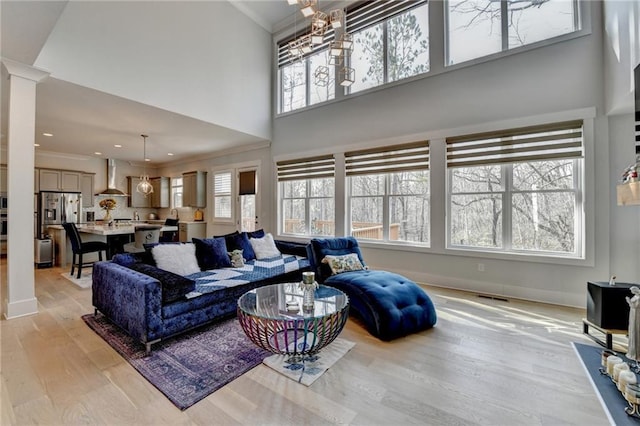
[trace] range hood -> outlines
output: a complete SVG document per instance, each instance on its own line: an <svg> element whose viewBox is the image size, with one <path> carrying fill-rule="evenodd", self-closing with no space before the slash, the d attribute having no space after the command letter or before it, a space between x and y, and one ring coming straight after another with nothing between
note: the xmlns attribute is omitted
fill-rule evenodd
<svg viewBox="0 0 640 426"><path fill-rule="evenodd" d="M116 163L114 159L107 159L107 189L95 195L123 196L127 196L129 195L120 190L116 188L115 181L116 183Z"/></svg>

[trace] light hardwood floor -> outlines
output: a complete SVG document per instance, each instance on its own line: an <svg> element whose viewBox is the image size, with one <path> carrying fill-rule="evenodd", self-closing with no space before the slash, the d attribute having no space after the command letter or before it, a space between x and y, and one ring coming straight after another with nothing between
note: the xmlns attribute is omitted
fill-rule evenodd
<svg viewBox="0 0 640 426"><path fill-rule="evenodd" d="M507 302L481 298L471 293L426 287L437 307L438 323L434 329L391 342L382 342L367 334L359 324L350 319L341 337L354 341L357 346L309 388L291 381L262 364L183 412L179 410L84 324L79 316L92 312L90 289L80 289L60 276L60 267L36 271L36 291L40 314L1 322L1 425L55 424L162 425L262 424L283 425L321 424L386 425L422 424L485 425L603 425L609 422L571 346L570 341L589 342L581 333L582 310L513 300Z"/></svg>

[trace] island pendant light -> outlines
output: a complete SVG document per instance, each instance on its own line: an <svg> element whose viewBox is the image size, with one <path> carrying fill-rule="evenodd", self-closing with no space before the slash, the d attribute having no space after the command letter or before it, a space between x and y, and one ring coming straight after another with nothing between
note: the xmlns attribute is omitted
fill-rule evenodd
<svg viewBox="0 0 640 426"><path fill-rule="evenodd" d="M143 174L140 177L140 181L136 187L136 191L143 194L146 198L149 194L153 193L153 187L149 180L149 176L146 173L146 141L147 135L142 134L143 140L143 160L145 163L143 170Z"/></svg>

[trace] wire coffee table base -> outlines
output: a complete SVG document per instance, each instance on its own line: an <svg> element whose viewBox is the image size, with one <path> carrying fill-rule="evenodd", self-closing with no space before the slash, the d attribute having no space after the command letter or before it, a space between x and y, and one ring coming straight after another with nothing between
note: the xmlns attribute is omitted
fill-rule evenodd
<svg viewBox="0 0 640 426"><path fill-rule="evenodd" d="M302 301L302 293L294 283L266 286L247 292L238 299L237 315L242 328L251 341L261 348L276 354L289 355L295 359L315 354L335 340L342 330L348 318L349 306L348 297L338 289L322 286L316 290L314 305L308 309L287 309L288 304L293 300Z"/></svg>
<svg viewBox="0 0 640 426"><path fill-rule="evenodd" d="M348 318L348 305L342 309L327 316L292 319L277 319L257 317L246 313L239 309L238 316L241 325L247 336L258 346L268 351L279 354L295 356L302 356L315 354L332 342L342 330Z"/></svg>

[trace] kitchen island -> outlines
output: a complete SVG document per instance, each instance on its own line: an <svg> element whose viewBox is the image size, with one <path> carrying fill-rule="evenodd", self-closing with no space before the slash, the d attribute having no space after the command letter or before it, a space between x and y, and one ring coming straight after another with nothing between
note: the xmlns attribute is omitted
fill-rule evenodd
<svg viewBox="0 0 640 426"><path fill-rule="evenodd" d="M128 223L116 224L111 226L103 225L79 224L77 227L83 241L102 241L107 243L109 247L107 255L108 258L125 243L132 241L136 224ZM48 232L52 237L55 249L55 266L66 267L71 261L72 251L70 242L62 225L51 225L47 227ZM86 261L90 262L98 260L97 253L91 253L86 255ZM167 226L163 225L160 231L177 231L179 226ZM141 226L145 223L139 223Z"/></svg>

